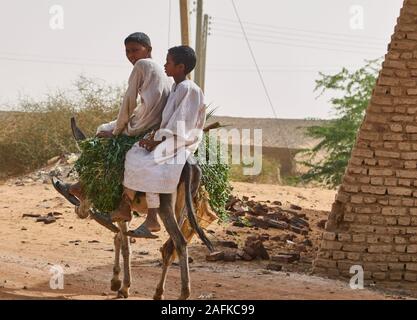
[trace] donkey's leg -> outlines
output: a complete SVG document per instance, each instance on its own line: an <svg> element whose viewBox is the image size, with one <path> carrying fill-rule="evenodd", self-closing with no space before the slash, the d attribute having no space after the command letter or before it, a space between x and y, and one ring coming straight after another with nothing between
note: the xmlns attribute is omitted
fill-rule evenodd
<svg viewBox="0 0 417 320"><path fill-rule="evenodd" d="M168 270L174 258L174 251L175 249L174 244L171 238L169 238L160 250L162 257L162 274L159 282L156 289L155 293L153 297L154 300L163 300L164 298L163 294L165 290L165 286Z"/></svg>
<svg viewBox="0 0 417 320"><path fill-rule="evenodd" d="M118 291L118 297L128 298L129 294L129 290L131 283L131 274L130 251L130 247L129 238L124 234L127 232L128 226L127 222L118 222L119 227L121 231L121 248L123 259L123 265L124 271L123 284L122 288Z"/></svg>
<svg viewBox="0 0 417 320"><path fill-rule="evenodd" d="M121 282L119 278L120 270L121 272L120 263L120 259L121 239L121 232L120 232L115 235L114 240L115 254L115 258L113 270L113 277L111 280L111 289L112 291L116 291L120 290L121 286Z"/></svg>
<svg viewBox="0 0 417 320"><path fill-rule="evenodd" d="M160 208L160 217L164 224L167 231L172 239L179 258L179 262L181 271L181 282L182 282L180 299L187 299L190 295L190 287L189 274L188 257L187 244L181 232L175 217L173 207L174 209L174 201L176 193L172 194L160 194L161 203Z"/></svg>
<svg viewBox="0 0 417 320"><path fill-rule="evenodd" d="M175 249L174 244L171 238L169 238L160 249L162 257L162 274L153 298L156 300L160 300L164 299L163 294L165 290L165 285L168 271L171 264L175 258ZM184 184L180 184L177 194L175 205L175 212L177 223L181 224L180 220L182 220L182 215L184 208L185 204L184 189Z"/></svg>

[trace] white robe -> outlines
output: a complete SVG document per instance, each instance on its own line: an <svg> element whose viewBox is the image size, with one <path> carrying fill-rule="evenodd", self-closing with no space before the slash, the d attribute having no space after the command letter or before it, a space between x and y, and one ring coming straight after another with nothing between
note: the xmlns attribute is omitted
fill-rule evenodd
<svg viewBox="0 0 417 320"><path fill-rule="evenodd" d="M167 139L160 143L151 153L141 147L137 143L127 152L125 163L124 182L124 186L132 190L145 192L158 193L172 193L176 190L184 164L190 155L194 153L203 135L203 129L205 121L206 108L204 102L204 97L200 88L193 82L189 80L185 80L177 85L174 84L163 112L161 126L155 136L155 140L161 140L163 136Z"/></svg>
<svg viewBox="0 0 417 320"><path fill-rule="evenodd" d="M124 134L134 136L152 129L158 128L161 122L161 115L169 94L172 82L166 75L162 68L151 59L141 59L136 62L129 78L127 91L124 96L117 120L102 125L98 127L97 132L104 131L111 131L115 135ZM139 94L141 99L141 103L138 107L137 100Z"/></svg>

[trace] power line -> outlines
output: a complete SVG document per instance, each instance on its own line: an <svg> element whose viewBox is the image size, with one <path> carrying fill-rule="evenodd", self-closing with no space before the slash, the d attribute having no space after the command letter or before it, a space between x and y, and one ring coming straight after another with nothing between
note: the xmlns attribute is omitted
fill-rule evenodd
<svg viewBox="0 0 417 320"><path fill-rule="evenodd" d="M260 70L264 72L295 72L293 73L302 72L339 72L343 68L350 70L357 69L361 67L357 65L343 65L345 66L337 65L263 65L259 66ZM250 68L246 65L234 65L210 64L208 66L211 72L256 72L256 69Z"/></svg>
<svg viewBox="0 0 417 320"><path fill-rule="evenodd" d="M377 40L386 41L386 39L372 36L362 36L354 35L339 33L334 33L326 32L315 30L308 30L302 29L277 26L266 24L255 23L251 22L243 21L245 24L250 25L257 26L274 29L280 29L296 31L304 33L308 33L316 35L319 34L333 36L351 38L356 38L354 39L362 38L370 40ZM218 17L214 17L214 19L218 19L227 22L235 24L240 24L238 21L226 18Z"/></svg>
<svg viewBox="0 0 417 320"><path fill-rule="evenodd" d="M246 27L246 30L265 33L286 35L293 36L297 36L306 38L306 37L310 39L313 38L336 41L340 41L345 43L350 42L362 44L366 43L371 44L378 45L382 45L386 44L386 41L377 41L369 39L362 39L359 37L343 39L343 37L337 36L321 36L313 33L309 34L304 34L308 32L307 31L303 33L295 32L289 32L285 30L278 29L266 29L262 27ZM238 31L233 29L240 29L239 25L230 24L226 24L222 22L216 22L215 20L215 25L217 25L221 28L232 28L232 31Z"/></svg>
<svg viewBox="0 0 417 320"><path fill-rule="evenodd" d="M33 59L31 58L39 59L37 58L43 59L47 59L54 60L57 58L60 60L68 60L71 62L75 60L81 60L82 62L86 61L95 62L99 61L96 58L80 57L67 57L59 56L61 57L51 56L47 56L35 53L28 53L10 52L0 51L0 55L3 56L11 56L15 57L17 56L21 57L25 59ZM118 64L116 60L113 60L103 59L98 62L100 63L107 64Z"/></svg>
<svg viewBox="0 0 417 320"><path fill-rule="evenodd" d="M255 56L243 25L236 7L234 0L231 0L236 16L241 26L242 32L246 41L249 50L256 68L266 95L267 98L270 106L275 118L277 118L277 115L267 88L260 70Z"/></svg>
<svg viewBox="0 0 417 320"><path fill-rule="evenodd" d="M263 72L272 73L276 72L295 73L304 73L332 72L337 72L341 70L336 68L330 69L332 68L322 69L299 69L293 68L273 69L261 68L259 69ZM250 72L254 72L258 71L256 69L244 68L236 69L238 68L210 68L211 73L212 72L234 72L239 73Z"/></svg>
<svg viewBox="0 0 417 320"><path fill-rule="evenodd" d="M332 69L336 68L336 69L345 67L352 68L360 68L361 66L357 64L345 65L334 65L312 64L299 64L293 65L284 64L280 65L262 65L259 67L264 68L269 68L267 69L276 68L291 68L289 69L298 68L332 68ZM222 68L226 67L243 68L247 67L247 64L238 64L234 65L226 64L209 64L210 67L218 67Z"/></svg>
<svg viewBox="0 0 417 320"><path fill-rule="evenodd" d="M251 41L256 42L268 44L272 44L285 46L290 47L303 48L319 50L331 51L338 52L350 53L359 54L376 54L376 52L372 53L368 51L353 50L349 50L333 48L328 48L313 46L298 44L284 43L286 42L271 41L255 39L251 38ZM243 37L233 36L235 35L216 33L211 34L214 36L241 40L242 38Z"/></svg>
<svg viewBox="0 0 417 320"><path fill-rule="evenodd" d="M103 64L93 64L89 63L73 62L54 60L56 61L48 60L33 59L23 58L19 58L1 57L0 55L0 60L8 61L25 62L43 63L50 64L74 65L82 66L101 67L124 68L126 67L122 65Z"/></svg>
<svg viewBox="0 0 417 320"><path fill-rule="evenodd" d="M308 38L298 35L292 36L285 34L278 36L270 34L262 33L258 33L261 31L253 31L251 32L247 32L248 35L258 37L275 39L284 40L291 40L299 42L301 41L304 43L322 44L329 45L336 45L338 46L343 45L351 47L365 48L370 49L379 49L385 45L381 45L378 47L372 46L362 43L351 43L347 42L342 39L336 40L332 40L326 39L330 41L322 40L317 40L312 38ZM236 30L218 27L214 27L213 31L228 32L232 34L240 34L240 32Z"/></svg>
<svg viewBox="0 0 417 320"><path fill-rule="evenodd" d="M255 56L248 38L244 27L240 17L236 6L234 0L231 0L236 16L237 17L240 24L241 28L243 34L254 63L257 72L261 81L265 94L267 98L272 111L275 118L278 119L278 117L273 104L272 100L270 96L264 80L263 76L261 72ZM293 155L289 147L289 145L285 135L283 133L279 124L278 123L277 127L279 135L281 136L287 151L290 158L291 159Z"/></svg>

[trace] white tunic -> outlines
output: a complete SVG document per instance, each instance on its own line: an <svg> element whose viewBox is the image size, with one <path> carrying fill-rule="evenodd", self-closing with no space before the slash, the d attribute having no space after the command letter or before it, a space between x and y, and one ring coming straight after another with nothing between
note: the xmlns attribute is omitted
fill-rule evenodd
<svg viewBox="0 0 417 320"><path fill-rule="evenodd" d="M190 155L194 153L198 145L202 138L205 119L206 108L204 102L204 97L200 88L193 82L189 80L185 80L182 82L173 86L162 115L162 122L160 128L155 136L155 140L160 140L164 137L167 139L161 143L151 152L141 147L137 143L127 152L125 163L124 181L123 183L125 187L137 191L157 193L172 193L176 190L184 164Z"/></svg>
<svg viewBox="0 0 417 320"><path fill-rule="evenodd" d="M124 96L117 120L99 126L96 132L105 131L112 131L114 135L124 134L134 136L149 130L158 128L161 122L161 118L162 112L168 98L172 82L166 75L162 68L151 59L141 59L136 62L129 78L127 91ZM141 103L138 107L137 100L139 94L141 98Z"/></svg>

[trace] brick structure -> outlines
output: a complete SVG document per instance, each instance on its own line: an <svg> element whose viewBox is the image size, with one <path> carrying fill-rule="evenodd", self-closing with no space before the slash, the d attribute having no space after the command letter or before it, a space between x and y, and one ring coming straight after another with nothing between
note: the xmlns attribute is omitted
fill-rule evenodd
<svg viewBox="0 0 417 320"><path fill-rule="evenodd" d="M349 270L352 265L362 265L366 279L380 285L398 288L417 288L417 0L405 0L381 70L363 123L357 136L357 141L330 214L314 266L314 273L337 277L351 277Z"/></svg>

